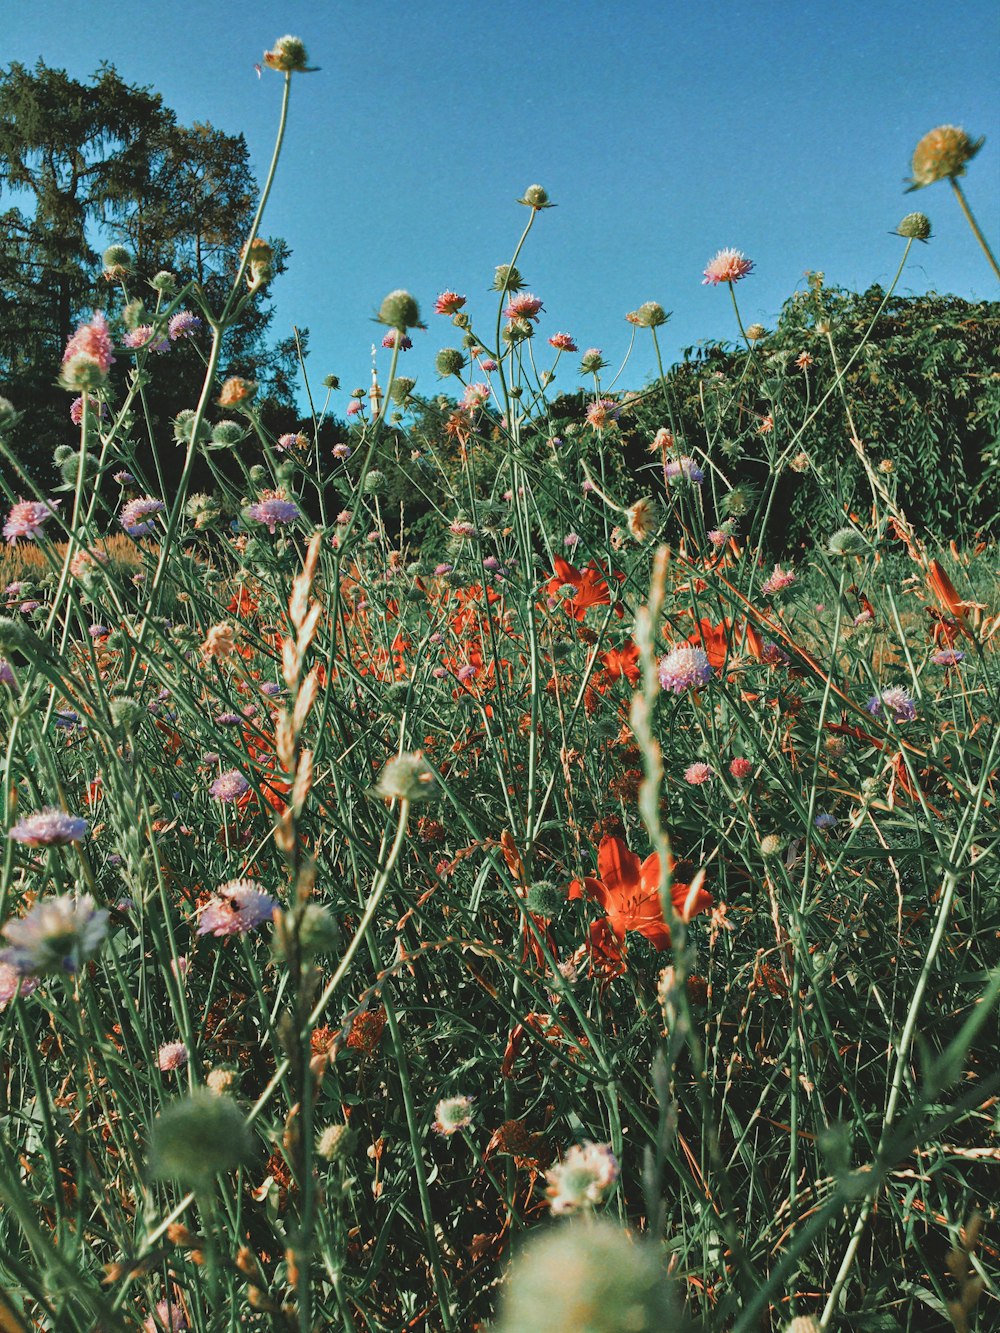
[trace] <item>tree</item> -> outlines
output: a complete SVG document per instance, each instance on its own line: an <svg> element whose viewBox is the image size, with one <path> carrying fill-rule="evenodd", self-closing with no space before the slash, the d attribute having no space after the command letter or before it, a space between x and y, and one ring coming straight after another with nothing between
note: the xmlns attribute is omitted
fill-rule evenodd
<svg viewBox="0 0 1000 1333"><path fill-rule="evenodd" d="M110 304L98 251L110 241L124 243L134 254L133 296L150 297L148 281L160 269L174 271L180 283L195 279L216 307L235 275L240 250L252 218L257 191L243 135L229 135L208 125L181 126L158 93L123 82L113 66L103 64L87 84L38 62L33 71L17 63L0 72L0 239L0 379L3 393L26 415L21 432L23 463L45 481L45 459L55 445L66 441L67 395L53 386L61 352L78 319ZM226 342L226 365L261 382L263 395L292 410L290 384L295 352L288 342L273 348L266 339L273 311L265 299L258 298ZM169 360L158 361L148 397L155 426L190 404L200 380L201 362L192 348L176 348ZM275 241L276 273L281 271L288 250Z"/></svg>

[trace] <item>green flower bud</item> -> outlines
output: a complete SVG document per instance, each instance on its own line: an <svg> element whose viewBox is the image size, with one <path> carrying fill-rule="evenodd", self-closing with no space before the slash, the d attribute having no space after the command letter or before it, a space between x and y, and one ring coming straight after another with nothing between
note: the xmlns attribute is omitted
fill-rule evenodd
<svg viewBox="0 0 1000 1333"><path fill-rule="evenodd" d="M631 322L641 327L651 328L663 326L668 320L670 316L657 301L646 301L635 311L630 313L626 318Z"/></svg>
<svg viewBox="0 0 1000 1333"><path fill-rule="evenodd" d="M436 782L434 773L420 752L405 752L387 761L375 790L376 794L386 799L395 799L416 802L426 799L433 794Z"/></svg>
<svg viewBox="0 0 1000 1333"><path fill-rule="evenodd" d="M403 333L412 328L422 328L417 302L411 294L402 289L397 289L386 296L383 300L378 313L378 322Z"/></svg>
<svg viewBox="0 0 1000 1333"><path fill-rule="evenodd" d="M177 279L173 273L167 270L162 270L157 273L152 280L151 285L153 289L166 295L171 295L175 292Z"/></svg>
<svg viewBox="0 0 1000 1333"><path fill-rule="evenodd" d="M435 362L437 373L443 378L453 375L457 377L467 364L465 356L458 349L444 348L438 352Z"/></svg>
<svg viewBox="0 0 1000 1333"><path fill-rule="evenodd" d="M411 395L416 382L413 378L401 376L394 379L390 385L389 394L392 401L398 405L403 406Z"/></svg>
<svg viewBox="0 0 1000 1333"><path fill-rule="evenodd" d="M914 212L905 216L897 226L897 234L902 237L927 242L931 236L931 222L924 213Z"/></svg>
<svg viewBox="0 0 1000 1333"><path fill-rule="evenodd" d="M316 1144L317 1155L324 1160L331 1163L342 1161L348 1156L354 1145L356 1137L355 1132L346 1124L342 1123L328 1126L318 1133Z"/></svg>
<svg viewBox="0 0 1000 1333"><path fill-rule="evenodd" d="M386 479L385 475L381 470L373 469L368 472L364 478L363 489L367 494L379 494L385 491Z"/></svg>
<svg viewBox="0 0 1000 1333"><path fill-rule="evenodd" d="M207 1187L216 1175L232 1171L249 1157L252 1144L251 1134L244 1114L232 1098L216 1095L203 1087L166 1107L153 1123L149 1160L155 1178L176 1181L186 1187L198 1189Z"/></svg>
<svg viewBox="0 0 1000 1333"><path fill-rule="evenodd" d="M136 699L129 697L121 697L112 700L109 706L112 723L117 727L131 732L145 714L146 710Z"/></svg>
<svg viewBox="0 0 1000 1333"><path fill-rule="evenodd" d="M515 266L503 264L496 267L494 281L492 285L493 290L503 293L509 292L514 293L524 289L525 285L521 274Z"/></svg>
<svg viewBox="0 0 1000 1333"><path fill-rule="evenodd" d="M746 327L746 337L750 342L758 341L766 337L767 333L766 327L759 323L753 323Z"/></svg>
<svg viewBox="0 0 1000 1333"><path fill-rule="evenodd" d="M102 259L103 269L105 278L112 281L120 279L128 275L132 268L132 256L128 249L119 245L112 245L105 250Z"/></svg>
<svg viewBox="0 0 1000 1333"><path fill-rule="evenodd" d="M246 430L240 423L230 420L223 420L211 427L211 438L214 444L229 446L234 446L244 439L246 435Z"/></svg>
<svg viewBox="0 0 1000 1333"><path fill-rule="evenodd" d="M193 428L197 413L191 409L185 409L178 413L173 422L174 435L176 442L186 444L191 442ZM199 427L198 438L201 442L211 439L211 428L203 419Z"/></svg>
<svg viewBox="0 0 1000 1333"><path fill-rule="evenodd" d="M527 897L526 904L528 911L534 914L551 920L557 916L567 901L567 894L565 889L549 881L538 881L530 887Z"/></svg>
<svg viewBox="0 0 1000 1333"><path fill-rule="evenodd" d="M305 907L299 924L298 943L302 958L308 961L320 955L334 952L340 945L340 931L334 918L328 909L320 904L308 903ZM279 919L279 925L274 936L274 947L279 956L284 957L287 953L288 934L292 918L292 913L282 913Z"/></svg>
<svg viewBox="0 0 1000 1333"><path fill-rule="evenodd" d="M263 465L259 464L254 464L249 470L248 476L251 483L256 487L262 487L268 478L267 471Z"/></svg>
<svg viewBox="0 0 1000 1333"><path fill-rule="evenodd" d="M86 353L79 353L63 364L60 371L59 382L63 388L75 393L97 392L105 385L107 378L106 373L95 359Z"/></svg>
<svg viewBox="0 0 1000 1333"><path fill-rule="evenodd" d="M338 376L330 374L323 378L322 383L324 387L332 391L338 390L340 386L340 381Z"/></svg>
<svg viewBox="0 0 1000 1333"><path fill-rule="evenodd" d="M849 527L844 527L835 532L829 539L828 546L829 553L836 557L847 557L862 554L866 549L866 543L863 537L856 529Z"/></svg>
<svg viewBox="0 0 1000 1333"><path fill-rule="evenodd" d="M552 207L547 192L541 185L532 184L525 192L523 197L516 201L521 204L528 206L535 210Z"/></svg>

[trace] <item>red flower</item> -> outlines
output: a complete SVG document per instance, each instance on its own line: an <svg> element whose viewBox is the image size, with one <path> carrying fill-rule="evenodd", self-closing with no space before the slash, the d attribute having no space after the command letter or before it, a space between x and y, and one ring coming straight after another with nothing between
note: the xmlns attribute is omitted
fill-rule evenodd
<svg viewBox="0 0 1000 1333"><path fill-rule="evenodd" d="M576 589L575 595L566 597L563 603L564 610L574 619L582 621L588 608L595 605L611 605L611 595L607 580L607 571L597 562L591 561L583 570L579 569L557 555L554 559L554 576L545 584L549 598L556 598L564 585ZM625 613L621 606L616 606L615 611L619 618ZM614 575L620 580L622 575Z"/></svg>
<svg viewBox="0 0 1000 1333"><path fill-rule="evenodd" d="M601 655L600 660L610 680L625 678L633 685L637 684L640 678L639 651L634 641L630 640L620 648L613 648Z"/></svg>
<svg viewBox="0 0 1000 1333"><path fill-rule="evenodd" d="M571 885L569 896L574 899L583 896L583 891L603 908L608 924L619 942L624 942L627 931L636 931L649 940L658 951L669 948L671 940L669 927L664 919L658 890L660 871L659 854L653 853L642 862L618 837L604 836L598 850L598 878L585 877L582 889L579 880ZM696 882L692 884L673 882L671 894L675 911L685 922L714 905L711 895Z"/></svg>
<svg viewBox="0 0 1000 1333"><path fill-rule="evenodd" d="M754 627L749 624L742 625L725 618L714 626L708 618L699 620L697 628L687 639L687 644L703 648L713 669L722 670L731 652L735 653L744 647L753 657L759 660L763 647L763 642Z"/></svg>

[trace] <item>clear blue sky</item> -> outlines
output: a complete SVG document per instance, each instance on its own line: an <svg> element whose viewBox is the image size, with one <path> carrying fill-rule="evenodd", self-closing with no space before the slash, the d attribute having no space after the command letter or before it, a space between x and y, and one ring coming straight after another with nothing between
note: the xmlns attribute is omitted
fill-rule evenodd
<svg viewBox="0 0 1000 1333"><path fill-rule="evenodd" d="M275 286L277 332L311 328L310 377L338 374L344 387L334 406L342 414L350 388L369 382L373 313L386 291L403 285L418 297L430 328L402 360L424 393L438 392L432 357L457 332L430 308L442 288L467 293L473 319L484 320L494 298L486 293L496 264L507 261L528 213L513 202L531 182L542 183L559 207L541 214L519 267L545 306L539 336L565 329L584 347L599 346L616 366L629 341L625 312L653 298L675 313L663 341L671 359L699 340L736 334L728 294L701 284L702 268L719 247L742 248L757 266L739 288L744 318L770 324L807 269L822 269L830 282L857 289L891 280L903 243L889 231L913 208L929 214L936 234L929 246L916 246L901 291L950 291L975 300L1000 294L946 183L904 196L913 146L928 129L949 122L988 139L965 179L970 200L994 246L1000 238L1000 84L996 79L1000 10L996 0L773 0L769 3L512 0L488 5L477 0L303 0L286 4L208 0L151 0L116 8L84 0L3 3L0 62L43 60L83 79L106 59L130 82L153 85L186 124L198 119L246 136L258 177L269 161L280 96L281 76L252 69L265 47L285 31L300 35L321 72L295 80L287 144L264 230L285 237L294 252L290 270ZM654 368L645 338L620 384L639 388ZM574 388L576 358L569 359L555 387Z"/></svg>

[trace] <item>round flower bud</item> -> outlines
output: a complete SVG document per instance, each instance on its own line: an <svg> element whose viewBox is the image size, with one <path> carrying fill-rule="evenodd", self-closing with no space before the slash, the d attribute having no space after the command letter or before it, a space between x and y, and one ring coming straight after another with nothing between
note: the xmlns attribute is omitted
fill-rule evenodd
<svg viewBox="0 0 1000 1333"><path fill-rule="evenodd" d="M627 317L629 321L641 327L653 328L661 326L666 323L670 316L657 301L649 301L642 304L637 310L630 313Z"/></svg>
<svg viewBox="0 0 1000 1333"><path fill-rule="evenodd" d="M919 212L914 212L906 215L897 226L897 235L909 239L914 239L926 242L931 238L931 224L927 216Z"/></svg>
<svg viewBox="0 0 1000 1333"><path fill-rule="evenodd" d="M119 245L112 245L105 250L102 258L103 270L105 278L112 281L119 280L124 277L132 270L132 257L128 249Z"/></svg>
<svg viewBox="0 0 1000 1333"><path fill-rule="evenodd" d="M267 479L267 471L263 465L259 464L254 464L249 470L248 475L249 479L253 486L258 487L262 487Z"/></svg>
<svg viewBox="0 0 1000 1333"><path fill-rule="evenodd" d="M973 142L962 128L948 125L935 128L922 138L914 151L912 162L912 178L909 190L919 189L945 178L953 178L965 174L966 164L976 155L984 141L983 137Z"/></svg>
<svg viewBox="0 0 1000 1333"><path fill-rule="evenodd" d="M459 349L445 348L438 352L435 361L435 367L438 373L442 378L452 375L459 376L466 365L466 358Z"/></svg>
<svg viewBox="0 0 1000 1333"><path fill-rule="evenodd" d="M596 348L592 348L585 351L581 358L580 369L580 374L596 374L602 369L606 368L608 364L603 357L601 350Z"/></svg>
<svg viewBox="0 0 1000 1333"><path fill-rule="evenodd" d="M197 1089L188 1096L172 1103L163 1110L154 1122L151 1135L150 1160L154 1177L173 1180L188 1188L205 1188L218 1173L232 1171L246 1160L250 1153L252 1141L246 1118L235 1101L227 1096L218 1096L206 1089Z"/></svg>
<svg viewBox="0 0 1000 1333"><path fill-rule="evenodd" d="M334 918L327 908L317 903L307 903L299 924L298 937L299 949L304 960L310 960L320 955L333 952L340 944L340 932ZM281 927L275 932L274 941L275 949L279 956L285 956L291 914L285 912L281 919Z"/></svg>
<svg viewBox="0 0 1000 1333"><path fill-rule="evenodd" d="M167 270L162 270L157 273L152 280L151 285L153 289L166 295L173 294L176 289L176 276L171 272Z"/></svg>
<svg viewBox="0 0 1000 1333"><path fill-rule="evenodd" d="M240 423L230 420L223 420L211 427L211 438L214 444L233 446L240 442L246 435L246 430Z"/></svg>
<svg viewBox="0 0 1000 1333"><path fill-rule="evenodd" d="M193 427L197 413L191 409L185 409L178 413L173 422L174 436L178 443L186 443L191 442ZM206 441L211 438L211 431L208 423L202 420L197 438L201 441Z"/></svg>
<svg viewBox="0 0 1000 1333"><path fill-rule="evenodd" d="M113 724L126 730L132 730L145 714L145 709L135 698L121 697L111 701L109 709Z"/></svg>
<svg viewBox="0 0 1000 1333"><path fill-rule="evenodd" d="M379 494L384 492L386 483L386 478L384 473L374 468L365 475L363 487L364 491L369 494Z"/></svg>
<svg viewBox="0 0 1000 1333"><path fill-rule="evenodd" d="M403 406L412 393L416 380L409 377L401 376L394 379L390 384L389 393L391 400L398 405Z"/></svg>
<svg viewBox="0 0 1000 1333"><path fill-rule="evenodd" d="M549 203L549 197L546 190L540 185L534 183L525 191L524 196L517 201L536 210L554 206Z"/></svg>
<svg viewBox="0 0 1000 1333"><path fill-rule="evenodd" d="M231 1091L237 1087L239 1078L237 1070L223 1065L210 1070L206 1077L206 1086L213 1095L221 1096Z"/></svg>
<svg viewBox="0 0 1000 1333"><path fill-rule="evenodd" d="M551 920L557 916L567 900L567 894L565 889L549 881L538 881L530 887L527 897L526 904L528 911L535 915Z"/></svg>
<svg viewBox="0 0 1000 1333"><path fill-rule="evenodd" d="M330 374L323 378L322 383L324 387L332 391L336 391L340 386L340 381L338 376Z"/></svg>
<svg viewBox="0 0 1000 1333"><path fill-rule="evenodd" d="M75 393L94 392L102 389L107 379L107 373L102 367L99 362L85 352L80 352L64 362L60 370L59 381L63 388Z"/></svg>
<svg viewBox="0 0 1000 1333"><path fill-rule="evenodd" d="M644 1240L631 1241L622 1228L604 1220L560 1225L530 1238L514 1261L495 1333L522 1333L527 1329L544 1329L548 1333L647 1333L681 1329L667 1273L654 1245Z"/></svg>
<svg viewBox="0 0 1000 1333"><path fill-rule="evenodd" d="M864 539L856 529L849 527L844 527L835 532L829 539L828 548L831 555L838 557L845 557L862 554L865 550L866 544Z"/></svg>
<svg viewBox="0 0 1000 1333"><path fill-rule="evenodd" d="M404 334L408 328L422 328L417 302L411 294L401 288L386 295L381 304L377 321Z"/></svg>
<svg viewBox="0 0 1000 1333"><path fill-rule="evenodd" d="M766 857L773 856L779 854L782 848L783 844L781 837L774 834L770 834L761 839L760 844L761 853Z"/></svg>
<svg viewBox="0 0 1000 1333"><path fill-rule="evenodd" d="M303 42L297 37L287 35L278 39L271 50L264 52L263 61L267 66L280 72L309 72L307 52Z"/></svg>
<svg viewBox="0 0 1000 1333"><path fill-rule="evenodd" d="M317 1135L316 1148L317 1155L327 1162L334 1163L343 1160L350 1152L354 1145L356 1134L345 1122L328 1126Z"/></svg>
<svg viewBox="0 0 1000 1333"><path fill-rule="evenodd" d="M423 800L432 795L436 784L434 773L420 752L405 752L387 761L374 792L385 798L411 802Z"/></svg>
<svg viewBox="0 0 1000 1333"><path fill-rule="evenodd" d="M496 267L493 285L493 290L500 292L516 292L522 290L524 286L522 276L517 268L512 265L503 264Z"/></svg>

